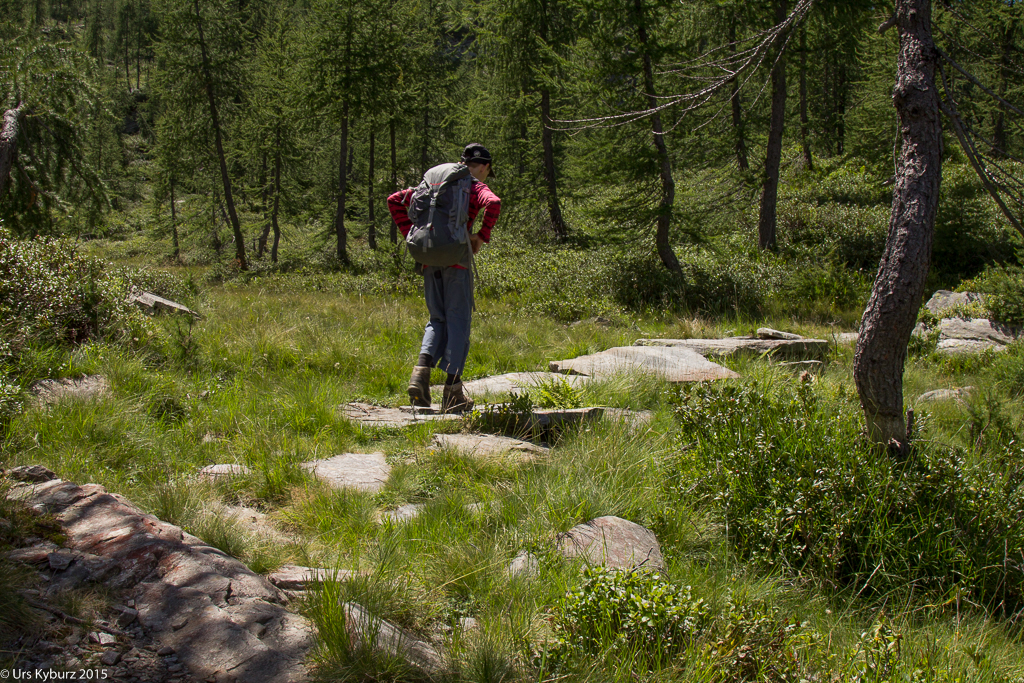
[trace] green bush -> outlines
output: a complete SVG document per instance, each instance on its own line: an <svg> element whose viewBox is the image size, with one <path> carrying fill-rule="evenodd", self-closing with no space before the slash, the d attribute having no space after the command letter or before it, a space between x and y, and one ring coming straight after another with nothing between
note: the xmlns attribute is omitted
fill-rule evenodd
<svg viewBox="0 0 1024 683"><path fill-rule="evenodd" d="M679 389L677 416L681 424L682 454L679 459L681 495L693 489L702 502L713 504L729 522L729 539L743 556L762 564L795 572L809 572L830 584L880 596L912 585L917 593L940 595L956 589L976 602L1015 610L1024 604L1024 568L1003 562L1005 557L1024 552L1024 462L1017 453L1022 448L1009 438L992 440L988 452L970 457L961 450L923 441L907 461L897 461L862 437L862 417L854 398L788 382L777 385L691 385Z"/></svg>
<svg viewBox="0 0 1024 683"><path fill-rule="evenodd" d="M650 570L617 571L598 567L587 567L582 584L567 594L558 605L554 627L556 638L552 653L557 658L573 653L591 655L612 652L626 654L642 652L652 656L668 651L670 657L682 650L707 627L710 610L703 599L693 599L688 588L677 589Z"/></svg>
<svg viewBox="0 0 1024 683"><path fill-rule="evenodd" d="M71 240L38 238L20 241L0 227L0 363L15 366L26 344L65 346L99 338L113 340L148 336L149 320L126 299L134 285L131 271L111 269L110 264L79 254Z"/></svg>
<svg viewBox="0 0 1024 683"><path fill-rule="evenodd" d="M960 289L977 291L986 295L985 304L993 319L1006 323L1019 325L1024 324L1024 270L1016 266L991 266L972 280L963 283Z"/></svg>

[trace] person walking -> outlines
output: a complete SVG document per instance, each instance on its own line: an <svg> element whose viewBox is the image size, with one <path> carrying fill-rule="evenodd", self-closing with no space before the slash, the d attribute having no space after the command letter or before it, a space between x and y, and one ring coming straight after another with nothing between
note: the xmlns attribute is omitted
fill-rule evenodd
<svg viewBox="0 0 1024 683"><path fill-rule="evenodd" d="M406 188L388 197L388 208L397 227L409 241L409 248L423 273L425 300L429 315L422 340L419 357L409 381L408 392L413 406L427 407L431 406L430 381L431 368L438 366L447 373L441 404L442 413L463 412L473 409L473 401L465 395L461 379L469 348L472 312L474 308L472 258L491 237L491 232L500 212L500 200L485 183L486 178L494 176L491 153L480 143L470 143L463 151L460 164L444 164L428 170L419 188ZM450 216L455 217L455 238L468 240L468 248L458 254L456 263L449 265L421 265L426 260L424 250L414 246L409 233L434 236L434 223L445 220L442 212L434 209L451 205ZM468 208L460 214L458 202L459 187L465 188L468 179ZM479 216L479 230L473 234L472 229ZM418 243L432 245L429 239Z"/></svg>

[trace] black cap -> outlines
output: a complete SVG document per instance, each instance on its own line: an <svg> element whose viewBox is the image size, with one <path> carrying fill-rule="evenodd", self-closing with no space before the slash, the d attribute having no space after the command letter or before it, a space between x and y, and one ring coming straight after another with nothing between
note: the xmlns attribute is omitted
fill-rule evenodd
<svg viewBox="0 0 1024 683"><path fill-rule="evenodd" d="M465 163L475 162L491 164L489 171L488 177L492 177L496 176L493 167L493 163L492 156L488 149L479 143L471 143L466 146L460 159Z"/></svg>

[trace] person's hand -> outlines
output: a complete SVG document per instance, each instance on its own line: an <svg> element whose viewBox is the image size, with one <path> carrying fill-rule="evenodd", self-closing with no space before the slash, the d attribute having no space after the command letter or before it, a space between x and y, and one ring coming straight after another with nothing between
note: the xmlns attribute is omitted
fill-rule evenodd
<svg viewBox="0 0 1024 683"><path fill-rule="evenodd" d="M483 238L478 235L480 234L470 234L470 242L473 254L477 254L484 243Z"/></svg>

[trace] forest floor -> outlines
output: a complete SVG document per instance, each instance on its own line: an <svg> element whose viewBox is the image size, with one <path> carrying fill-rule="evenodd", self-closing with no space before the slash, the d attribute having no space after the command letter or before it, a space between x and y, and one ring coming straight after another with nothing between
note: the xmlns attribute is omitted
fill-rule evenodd
<svg viewBox="0 0 1024 683"><path fill-rule="evenodd" d="M550 409L602 406L650 412L650 422L597 421L544 434L545 457L478 457L437 442L434 435L477 431L475 419L397 427L364 425L346 418L342 407L353 401L392 408L406 405L405 388L419 345L426 310L417 294L357 294L292 287L267 278L208 286L191 302L203 318L159 316L152 320L150 339L81 345L66 353L37 350L36 364L52 377L102 376L110 389L92 397L29 406L11 422L1 456L5 467L42 463L70 482L96 482L265 573L289 563L359 572L351 578L313 588L297 605L317 628L316 671L325 679L389 680L415 677L386 660L354 654L337 632L345 601L358 602L385 619L447 646L454 680L1017 680L1024 676L1024 653L1017 624L1015 573L1004 568L1001 583L963 559L975 556L985 527L949 526L958 543L919 546L929 530L900 524L928 506L943 514L940 497L906 499L876 492L859 472L887 467L856 435L859 412L852 377L852 346L832 342L821 373L803 378L761 356L719 360L740 378L680 387L637 371L617 374L580 386L552 382L530 392L529 403ZM467 379L547 369L547 362L634 344L637 339L746 336L762 325L835 342L842 328L793 319L707 319L666 314L614 315L568 323L521 310L509 302L478 295ZM964 472L1003 471L1017 450L1024 412L1008 378L1020 365L1015 347L1004 356L941 357L924 349L911 357L904 382L908 404L930 389L973 387L965 396L916 406L925 480L941 469L927 453L949 454ZM597 573L556 551L553 540L576 525L606 515L622 517L655 531L665 560L664 572L625 579ZM802 521L874 539L860 546L832 537L831 552L847 552L841 562L806 540L785 510L808 476L795 468L816 460L810 475L830 482L829 468L851 474L849 486L800 513ZM377 490L334 489L310 474L302 464L344 453L382 453L390 472ZM88 621L110 609L108 596L93 589L63 600L65 610ZM210 481L197 474L212 463L245 465L246 474ZM888 509L858 508L868 523L822 521L873 499ZM537 558L536 575L509 574L508 563L525 552ZM768 490L745 489L737 478L745 468L774 483ZM265 530L254 530L231 512L241 507L258 512ZM640 597L636 610L615 601L624 592ZM860 548L873 566L849 568ZM417 512L409 520L393 514L410 506ZM1003 528L1009 549L1019 538Z"/></svg>

